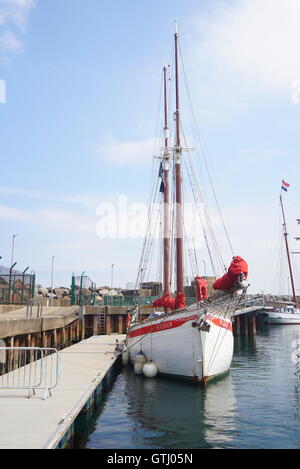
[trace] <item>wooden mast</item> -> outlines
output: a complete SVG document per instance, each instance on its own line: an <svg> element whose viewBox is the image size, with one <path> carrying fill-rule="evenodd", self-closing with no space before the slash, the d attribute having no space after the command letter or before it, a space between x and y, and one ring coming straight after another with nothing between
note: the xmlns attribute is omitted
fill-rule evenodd
<svg viewBox="0 0 300 469"><path fill-rule="evenodd" d="M296 297L294 283L293 275L292 270L291 262L289 250L287 237L288 235L287 231L285 215L283 206L282 197L280 194L280 202L282 211L283 219L283 225L285 241L287 256L289 268L291 283L292 288L293 302L297 303L296 302Z"/></svg>
<svg viewBox="0 0 300 469"><path fill-rule="evenodd" d="M162 167L163 167L164 196L164 237L163 241L164 247L164 294L170 294L170 203L169 194L170 190L169 185L169 172L170 156L168 146L169 148L169 139L168 116L167 93L167 69L166 67L163 68L164 86L164 151Z"/></svg>
<svg viewBox="0 0 300 469"><path fill-rule="evenodd" d="M183 224L182 201L182 187L181 162L182 150L180 140L180 125L179 90L178 54L178 36L177 25L176 23L175 42L175 76L176 98L176 109L175 113L176 127L175 151L174 155L175 159L175 167L176 207L176 280L177 294L184 294L184 283L183 260Z"/></svg>

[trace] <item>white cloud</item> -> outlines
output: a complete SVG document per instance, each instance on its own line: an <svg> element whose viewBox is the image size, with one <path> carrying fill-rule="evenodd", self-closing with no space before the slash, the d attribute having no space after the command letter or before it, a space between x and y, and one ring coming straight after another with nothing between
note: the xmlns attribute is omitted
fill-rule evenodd
<svg viewBox="0 0 300 469"><path fill-rule="evenodd" d="M154 138L150 139L131 141L120 141L112 137L105 137L102 144L99 145L96 149L96 153L106 162L116 165L146 165L152 162L153 156L159 152L159 143Z"/></svg>
<svg viewBox="0 0 300 469"><path fill-rule="evenodd" d="M27 189L12 187L0 187L0 194L8 196L19 196L23 198L25 197L40 202L46 201L59 203L60 204L76 205L81 206L85 209L89 209L95 211L96 207L103 201L108 202L114 202L117 194L111 193L82 193L66 195L63 194L55 195Z"/></svg>
<svg viewBox="0 0 300 469"><path fill-rule="evenodd" d="M0 52L3 54L23 52L24 48L22 41L16 36L15 32L11 32L11 27L16 28L21 32L25 32L29 13L32 8L35 4L34 0L0 0ZM7 57L0 57L2 63L9 62Z"/></svg>
<svg viewBox="0 0 300 469"><path fill-rule="evenodd" d="M225 82L233 81L236 88L245 86L252 89L264 91L268 90L272 92L285 90L289 93L292 82L300 77L300 57L299 53L300 33L300 0L239 0L231 3L223 2L214 7L209 17L195 21L197 28L197 39L193 38L192 53L194 57L201 66L202 74L206 69L219 82L219 86ZM199 42L199 31L202 36Z"/></svg>
<svg viewBox="0 0 300 469"><path fill-rule="evenodd" d="M15 34L9 31L4 32L0 37L0 50L8 52L20 53L24 50L23 43L19 40L17 38Z"/></svg>
<svg viewBox="0 0 300 469"><path fill-rule="evenodd" d="M20 30L24 30L25 28L28 16L30 10L35 4L34 0L0 0L0 25L3 25L7 23L12 23L17 26Z"/></svg>
<svg viewBox="0 0 300 469"><path fill-rule="evenodd" d="M0 208L0 219L10 220L17 221L25 221L30 220L33 216L32 212L20 209L13 207L5 206L1 205Z"/></svg>

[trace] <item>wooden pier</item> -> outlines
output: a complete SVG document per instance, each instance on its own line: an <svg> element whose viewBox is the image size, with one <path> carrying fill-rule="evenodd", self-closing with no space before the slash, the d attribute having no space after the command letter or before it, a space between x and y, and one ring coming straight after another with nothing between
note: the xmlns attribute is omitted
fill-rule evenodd
<svg viewBox="0 0 300 469"><path fill-rule="evenodd" d="M59 383L53 390L52 395L45 400L42 399L42 393L37 390L36 395L28 398L26 391L19 389L7 390L9 389L0 389L0 449L50 449L67 447L71 445L77 417L89 411L101 397L104 390L113 379L118 360L115 350L115 339L122 340L126 337L118 334L109 336L94 336L64 349L60 352L61 364Z"/></svg>

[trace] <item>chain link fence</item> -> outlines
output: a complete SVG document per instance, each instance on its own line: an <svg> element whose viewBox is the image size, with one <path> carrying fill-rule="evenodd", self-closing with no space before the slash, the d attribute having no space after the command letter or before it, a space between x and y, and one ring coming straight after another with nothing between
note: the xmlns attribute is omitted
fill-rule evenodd
<svg viewBox="0 0 300 469"><path fill-rule="evenodd" d="M9 273L0 273L0 304L25 304L34 296L35 288L35 274L27 274L14 271L10 271Z"/></svg>

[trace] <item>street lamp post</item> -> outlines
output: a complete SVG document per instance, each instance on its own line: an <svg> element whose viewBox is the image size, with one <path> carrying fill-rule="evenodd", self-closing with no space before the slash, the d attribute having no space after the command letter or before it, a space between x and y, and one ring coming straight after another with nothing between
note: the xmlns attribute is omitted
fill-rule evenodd
<svg viewBox="0 0 300 469"><path fill-rule="evenodd" d="M113 289L113 271L115 264L112 264L111 267L111 289Z"/></svg>
<svg viewBox="0 0 300 469"><path fill-rule="evenodd" d="M50 302L50 306L54 305L53 304L53 268L55 256L52 256L51 269L51 291Z"/></svg>
<svg viewBox="0 0 300 469"><path fill-rule="evenodd" d="M19 234L17 233L15 234L13 234L12 241L12 246L11 261L11 265L13 265L14 255L14 249L15 237Z"/></svg>
<svg viewBox="0 0 300 469"><path fill-rule="evenodd" d="M9 288L8 295L9 303L11 303L12 299L12 295L13 291L12 286L12 272L14 267L17 263L16 261L15 263L11 265L9 272Z"/></svg>

